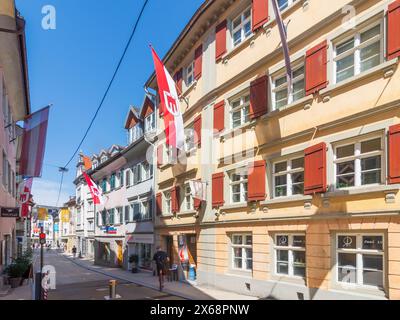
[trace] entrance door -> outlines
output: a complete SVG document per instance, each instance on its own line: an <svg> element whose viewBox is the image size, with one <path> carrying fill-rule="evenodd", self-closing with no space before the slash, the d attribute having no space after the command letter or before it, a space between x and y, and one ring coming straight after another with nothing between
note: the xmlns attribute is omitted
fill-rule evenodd
<svg viewBox="0 0 400 320"><path fill-rule="evenodd" d="M170 264L173 264L174 262L173 244L173 237L171 236L167 236L165 237L166 241L166 251L169 258Z"/></svg>
<svg viewBox="0 0 400 320"><path fill-rule="evenodd" d="M116 241L117 245L117 262L119 267L122 267L123 265L123 248L122 241L118 241L120 240Z"/></svg>
<svg viewBox="0 0 400 320"><path fill-rule="evenodd" d="M189 259L189 263L192 264L197 265L197 254L196 235L194 234L189 234L186 236L187 244Z"/></svg>

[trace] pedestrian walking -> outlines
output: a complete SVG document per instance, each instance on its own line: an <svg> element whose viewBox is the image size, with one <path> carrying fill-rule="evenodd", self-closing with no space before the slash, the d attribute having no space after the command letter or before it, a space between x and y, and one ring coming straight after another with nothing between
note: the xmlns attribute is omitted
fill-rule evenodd
<svg viewBox="0 0 400 320"><path fill-rule="evenodd" d="M157 252L154 254L153 259L155 261L157 270L157 274L159 278L160 291L162 291L162 290L164 286L164 278L166 274L167 263L169 259L167 253L162 250L161 247L157 247Z"/></svg>
<svg viewBox="0 0 400 320"><path fill-rule="evenodd" d="M76 257L77 250L76 246L73 246L72 251L73 255L73 259L77 258Z"/></svg>

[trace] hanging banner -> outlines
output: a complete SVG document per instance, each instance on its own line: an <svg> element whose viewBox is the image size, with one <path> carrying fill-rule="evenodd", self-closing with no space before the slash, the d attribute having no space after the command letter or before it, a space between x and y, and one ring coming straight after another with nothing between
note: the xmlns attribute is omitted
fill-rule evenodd
<svg viewBox="0 0 400 320"><path fill-rule="evenodd" d="M190 182L189 180L189 184L193 198L204 201L206 201L206 192L207 184L204 182L191 180Z"/></svg>
<svg viewBox="0 0 400 320"><path fill-rule="evenodd" d="M183 119L181 111L180 103L176 88L176 84L161 60L158 56L153 48L151 48L154 62L162 110L165 125L166 143L168 146L172 146L176 150L184 150L184 142L185 136L184 132Z"/></svg>
<svg viewBox="0 0 400 320"><path fill-rule="evenodd" d="M20 183L18 187L18 199L20 206L20 216L23 217L28 217L30 210L31 189L32 189L33 178L28 178Z"/></svg>
<svg viewBox="0 0 400 320"><path fill-rule="evenodd" d="M30 177L39 177L41 176L43 161L45 150L49 111L49 107L47 107L27 116L24 121L24 129L22 143L22 147L19 172L21 176Z"/></svg>

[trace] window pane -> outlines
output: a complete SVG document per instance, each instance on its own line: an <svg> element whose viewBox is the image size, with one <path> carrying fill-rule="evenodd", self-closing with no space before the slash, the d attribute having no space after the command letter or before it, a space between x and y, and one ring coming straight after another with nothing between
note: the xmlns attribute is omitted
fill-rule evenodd
<svg viewBox="0 0 400 320"><path fill-rule="evenodd" d="M353 48L354 48L354 38L353 38L341 44L336 47L336 51L337 55L339 55Z"/></svg>
<svg viewBox="0 0 400 320"><path fill-rule="evenodd" d="M288 7L288 0L278 0L278 5L280 10L283 10Z"/></svg>
<svg viewBox="0 0 400 320"><path fill-rule="evenodd" d="M287 96L288 92L287 89L286 89L276 92L275 96L276 104L276 108L279 108L287 105L288 104L288 100Z"/></svg>
<svg viewBox="0 0 400 320"><path fill-rule="evenodd" d="M288 251L286 250L277 250L277 261L284 262L288 262Z"/></svg>
<svg viewBox="0 0 400 320"><path fill-rule="evenodd" d="M233 36L234 43L235 45L241 42L241 30L239 30L235 32Z"/></svg>
<svg viewBox="0 0 400 320"><path fill-rule="evenodd" d="M234 268L242 269L242 258L235 258L234 261Z"/></svg>
<svg viewBox="0 0 400 320"><path fill-rule="evenodd" d="M287 77L285 76L278 78L275 80L275 87L278 87L286 83L287 81Z"/></svg>
<svg viewBox="0 0 400 320"><path fill-rule="evenodd" d="M281 175L283 176L276 176L275 179L275 185L278 186L282 186L286 185L287 181L287 176L285 175Z"/></svg>
<svg viewBox="0 0 400 320"><path fill-rule="evenodd" d="M295 173L291 175L292 179L292 182L295 183L295 184L304 182L304 172L298 172L300 173Z"/></svg>
<svg viewBox="0 0 400 320"><path fill-rule="evenodd" d="M244 33L245 37L247 37L251 34L252 30L250 21L246 23L243 28L244 29Z"/></svg>
<svg viewBox="0 0 400 320"><path fill-rule="evenodd" d="M363 236L362 239L362 248L368 250L383 250L383 237L381 236Z"/></svg>
<svg viewBox="0 0 400 320"><path fill-rule="evenodd" d="M275 173L277 173L287 171L287 162L283 162L275 164Z"/></svg>
<svg viewBox="0 0 400 320"><path fill-rule="evenodd" d="M246 243L244 244L248 245L252 245L252 236L246 236Z"/></svg>
<svg viewBox="0 0 400 320"><path fill-rule="evenodd" d="M243 237L240 235L235 235L233 238L233 243L237 245L239 245L243 244Z"/></svg>
<svg viewBox="0 0 400 320"><path fill-rule="evenodd" d="M372 38L377 35L379 35L381 30L380 29L380 25L377 25L371 29L362 33L361 34L361 43L363 43L368 40Z"/></svg>
<svg viewBox="0 0 400 320"><path fill-rule="evenodd" d="M287 187L285 186L277 186L279 187L275 187L275 196L278 197L283 197L287 196Z"/></svg>
<svg viewBox="0 0 400 320"><path fill-rule="evenodd" d="M379 157L375 157L363 159L361 161L362 171L368 170L372 170L374 171L362 172L361 179L362 185L374 184L382 182L381 181L381 172L380 168L381 164L381 160L380 155ZM373 170L376 169L378 170Z"/></svg>
<svg viewBox="0 0 400 320"><path fill-rule="evenodd" d="M295 247L301 247L305 248L306 239L305 236L293 236L293 244L291 244Z"/></svg>
<svg viewBox="0 0 400 320"><path fill-rule="evenodd" d="M300 158L292 160L292 163L291 168L293 169L304 168L304 158Z"/></svg>
<svg viewBox="0 0 400 320"><path fill-rule="evenodd" d="M370 152L377 151L381 150L381 139L379 138L371 140L362 142L361 143L361 153L366 153Z"/></svg>
<svg viewBox="0 0 400 320"><path fill-rule="evenodd" d="M276 245L279 246L288 246L289 244L289 236L287 235L278 235L276 241L277 239ZM287 255L287 250L286 253ZM278 260L280 260L279 258Z"/></svg>
<svg viewBox="0 0 400 320"><path fill-rule="evenodd" d="M371 285L379 287L383 287L383 260L382 256L368 255L363 255L363 284L366 285Z"/></svg>
<svg viewBox="0 0 400 320"><path fill-rule="evenodd" d="M287 276L288 272L288 263L277 262L277 273L280 274L286 274Z"/></svg>
<svg viewBox="0 0 400 320"><path fill-rule="evenodd" d="M356 236L339 236L338 239L338 248L343 249L356 249Z"/></svg>
<svg viewBox="0 0 400 320"><path fill-rule="evenodd" d="M302 183L300 184L296 184L292 186L292 194L295 195L304 194L304 184Z"/></svg>
<svg viewBox="0 0 400 320"><path fill-rule="evenodd" d="M337 159L341 159L346 157L353 156L355 152L355 148L354 144L346 146L336 148L336 153Z"/></svg>
<svg viewBox="0 0 400 320"><path fill-rule="evenodd" d="M241 125L241 112L239 111L232 113L232 120L233 128L237 127Z"/></svg>
<svg viewBox="0 0 400 320"><path fill-rule="evenodd" d="M338 258L339 256L338 267L338 277L339 281L343 282L352 283L356 283L357 279L356 274L356 254L340 253L339 252Z"/></svg>
<svg viewBox="0 0 400 320"><path fill-rule="evenodd" d="M305 84L304 80L297 81L299 82L294 83L293 88L293 101L296 101L304 97L305 95Z"/></svg>
<svg viewBox="0 0 400 320"><path fill-rule="evenodd" d="M303 252L299 251L294 251L293 254L293 272L295 276L298 276L305 277L305 272L306 256L304 250Z"/></svg>
<svg viewBox="0 0 400 320"><path fill-rule="evenodd" d="M242 248L234 248L234 257L237 258L242 258Z"/></svg>
<svg viewBox="0 0 400 320"><path fill-rule="evenodd" d="M355 185L354 166L354 161L349 161L351 162L340 163L342 164L337 164L337 176L338 174L337 181L337 188L342 188L351 187Z"/></svg>
<svg viewBox="0 0 400 320"><path fill-rule="evenodd" d="M380 42L377 42L362 49L361 50L361 72L368 70L380 64L380 50L381 46Z"/></svg>
<svg viewBox="0 0 400 320"><path fill-rule="evenodd" d="M337 82L340 82L353 76L354 76L354 56L352 55L337 61Z"/></svg>

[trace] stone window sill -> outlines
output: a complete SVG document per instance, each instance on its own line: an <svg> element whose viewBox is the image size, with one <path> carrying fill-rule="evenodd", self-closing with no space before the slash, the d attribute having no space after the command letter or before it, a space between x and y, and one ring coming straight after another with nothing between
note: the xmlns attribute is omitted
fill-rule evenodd
<svg viewBox="0 0 400 320"><path fill-rule="evenodd" d="M250 205L247 202L245 203L231 204L223 206L218 209L221 211L228 210L239 209L246 208Z"/></svg>
<svg viewBox="0 0 400 320"><path fill-rule="evenodd" d="M246 129L255 127L256 123L256 120L250 120L252 121L243 124L235 128L229 129L220 133L219 136L221 141L223 141L236 135L240 134Z"/></svg>
<svg viewBox="0 0 400 320"><path fill-rule="evenodd" d="M323 97L323 101L326 102L330 100L329 95L334 92L340 89L344 88L353 84L356 82L379 73L384 72L383 76L386 78L393 76L394 71L397 66L399 60L400 59L396 58L389 61L383 63L367 71L361 73L357 75L339 83L330 85L326 88L320 91L320 95Z"/></svg>
<svg viewBox="0 0 400 320"><path fill-rule="evenodd" d="M310 201L312 200L312 196L291 196L293 197L288 197L276 198L267 200L260 203L263 207L264 206L275 204L280 204L305 201Z"/></svg>
<svg viewBox="0 0 400 320"><path fill-rule="evenodd" d="M309 96L304 97L294 102L283 107L270 112L264 115L261 119L266 119L278 116L285 112L300 106L302 105L304 110L310 109L313 98L310 94Z"/></svg>
<svg viewBox="0 0 400 320"><path fill-rule="evenodd" d="M351 188L343 190L337 190L329 192L322 194L323 199L324 198L331 198L348 196L365 194L372 193L377 193L379 192L387 194L394 193L398 193L400 189L400 184L394 184L392 185L385 185L371 186L361 187Z"/></svg>

